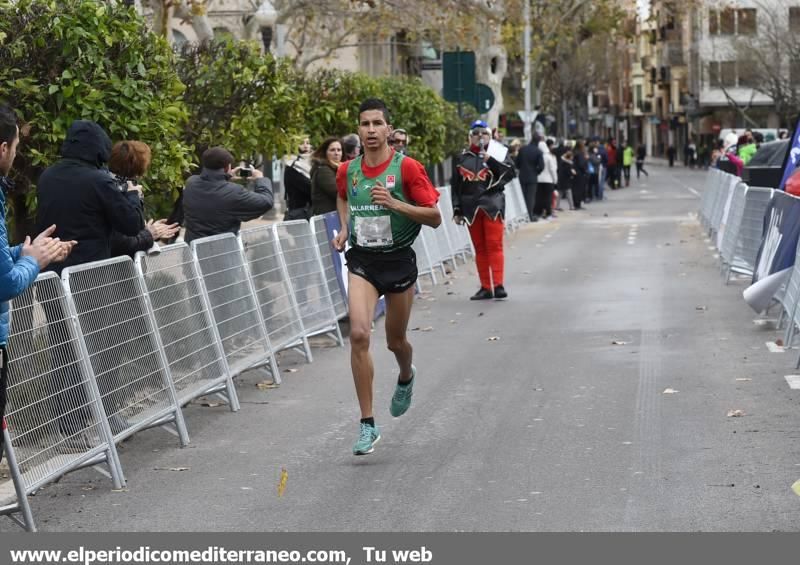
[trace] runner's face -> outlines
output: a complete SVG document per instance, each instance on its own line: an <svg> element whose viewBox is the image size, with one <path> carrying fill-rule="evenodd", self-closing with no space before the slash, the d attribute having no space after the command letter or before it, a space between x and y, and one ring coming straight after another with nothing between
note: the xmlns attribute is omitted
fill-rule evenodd
<svg viewBox="0 0 800 565"><path fill-rule="evenodd" d="M358 132L363 144L365 150L378 150L387 146L387 142L391 129L391 125L387 124L382 111L378 110L368 110L360 113L360 118Z"/></svg>

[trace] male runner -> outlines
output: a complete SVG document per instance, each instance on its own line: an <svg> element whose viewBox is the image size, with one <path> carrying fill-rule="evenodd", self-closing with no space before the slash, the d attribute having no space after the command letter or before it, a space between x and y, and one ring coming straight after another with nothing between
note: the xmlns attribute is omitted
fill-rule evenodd
<svg viewBox="0 0 800 565"><path fill-rule="evenodd" d="M387 107L382 100L370 98L360 105L358 131L365 153L339 166L337 177L337 208L343 229L332 243L341 252L349 239L350 248L347 253L351 356L351 365L361 413L359 438L353 449L354 456L372 453L381 436L373 415L373 385L374 367L369 348L373 314L380 295L386 298L386 318L385 325L387 346L395 355L399 368L398 382L390 406L391 416L398 417L405 413L410 405L416 370L412 363L412 348L406 336L417 276L416 257L411 247L423 224L436 228L442 221L437 207L438 193L430 181L422 164L393 150L387 143L392 128Z"/></svg>

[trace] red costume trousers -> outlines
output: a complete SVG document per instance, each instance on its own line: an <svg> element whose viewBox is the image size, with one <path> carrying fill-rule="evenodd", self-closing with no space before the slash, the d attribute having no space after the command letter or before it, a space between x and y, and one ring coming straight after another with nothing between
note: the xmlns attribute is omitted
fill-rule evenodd
<svg viewBox="0 0 800 565"><path fill-rule="evenodd" d="M481 287L489 290L493 290L492 281L495 286L504 285L504 254L503 250L504 222L499 216L494 221L483 209L479 209L473 223L468 227L475 250L476 261Z"/></svg>

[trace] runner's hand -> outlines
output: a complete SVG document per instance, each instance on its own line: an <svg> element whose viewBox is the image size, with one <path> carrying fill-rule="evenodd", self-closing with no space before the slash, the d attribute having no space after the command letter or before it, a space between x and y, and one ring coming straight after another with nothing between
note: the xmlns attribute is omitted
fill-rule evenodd
<svg viewBox="0 0 800 565"><path fill-rule="evenodd" d="M336 250L340 252L344 251L348 236L346 229L341 229L337 234L331 242L333 246Z"/></svg>
<svg viewBox="0 0 800 565"><path fill-rule="evenodd" d="M384 206L386 209L393 210L398 201L392 196L390 191L378 180L372 188L371 190L372 204Z"/></svg>

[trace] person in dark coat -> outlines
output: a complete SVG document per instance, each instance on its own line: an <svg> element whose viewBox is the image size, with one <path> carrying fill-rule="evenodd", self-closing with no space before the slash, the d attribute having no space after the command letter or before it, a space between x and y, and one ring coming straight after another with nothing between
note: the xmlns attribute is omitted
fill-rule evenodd
<svg viewBox="0 0 800 565"><path fill-rule="evenodd" d="M147 172L151 159L151 151L148 145L139 141L120 141L113 145L109 162L109 170L114 176L120 191L134 203L139 213L139 232L132 237L115 230L111 233L111 256L127 255L133 257L139 251L147 251L153 248L157 240L174 238L179 230L179 223L168 224L166 219L145 223L142 188L138 183L139 179Z"/></svg>
<svg viewBox="0 0 800 565"><path fill-rule="evenodd" d="M322 142L312 155L311 176L312 210L313 215L324 214L336 210L337 189L336 174L342 158L342 145L337 137L329 137Z"/></svg>
<svg viewBox="0 0 800 565"><path fill-rule="evenodd" d="M574 168L576 172L573 185L573 192L572 192L574 208L577 210L582 208L582 204L585 199L586 188L588 184L589 176L589 164L588 155L583 141L577 141L574 152Z"/></svg>
<svg viewBox="0 0 800 565"><path fill-rule="evenodd" d="M572 149L567 149L560 157L558 161L558 191L561 199L566 200L571 210L574 209L572 194L573 187L577 173L575 169Z"/></svg>
<svg viewBox="0 0 800 565"><path fill-rule="evenodd" d="M306 137L298 147L298 155L289 159L284 170L284 183L287 201L287 211L284 216L284 220L310 219L311 213L311 169L312 165L311 158L311 142Z"/></svg>
<svg viewBox="0 0 800 565"><path fill-rule="evenodd" d="M47 268L60 274L63 268L111 258L112 232L117 231L126 236L137 236L141 226L141 216L137 202L119 188L118 183L106 167L111 154L112 143L105 131L92 121L77 120L71 125L61 149L62 158L42 173L37 184L38 207L37 214L37 228L57 224L55 235L64 240L77 240L76 248L64 261L50 264ZM46 403L56 418L62 437L62 448L82 451L91 447L93 440L84 433L93 416L89 406L81 372L77 370L79 356L72 343L64 337L69 335L67 313L63 312L59 301L49 301L44 304L44 312L48 322L48 338L51 345L49 352L57 369L51 373L47 382L48 392ZM112 370L98 377L97 382L113 434L128 426L116 415L119 396L115 391L119 388L116 371ZM101 332L93 336L93 347L99 350L110 350L119 336ZM121 281L123 285L131 282Z"/></svg>
<svg viewBox="0 0 800 565"><path fill-rule="evenodd" d="M54 224L58 225L54 235L63 241L74 240L78 242L71 254L62 262L50 264L47 269L59 273L66 267L111 258L111 235L114 230L126 236L136 236L140 230L141 215L138 204L119 189L118 184L105 166L111 156L112 143L105 131L96 123L77 119L71 126L61 149L62 159L46 169L40 176L37 185L38 204L36 225L37 233Z"/></svg>
<svg viewBox="0 0 800 565"><path fill-rule="evenodd" d="M545 165L542 151L538 148L539 140L538 135L533 135L530 143L521 148L516 158L515 162L518 172L519 179L525 201L528 214L531 221L537 221L538 218L534 211L536 199L537 181L539 174L541 174Z"/></svg>
<svg viewBox="0 0 800 565"><path fill-rule="evenodd" d="M184 238L187 243L199 238L226 233L238 233L242 222L257 219L273 207L273 195L271 183L259 169L232 168L233 156L223 147L212 147L204 152L201 159L202 169L199 175L193 175L187 180L183 195L183 203L186 231ZM253 191L230 181L235 174L239 179L248 178ZM246 171L250 174L246 178L242 171Z"/></svg>

